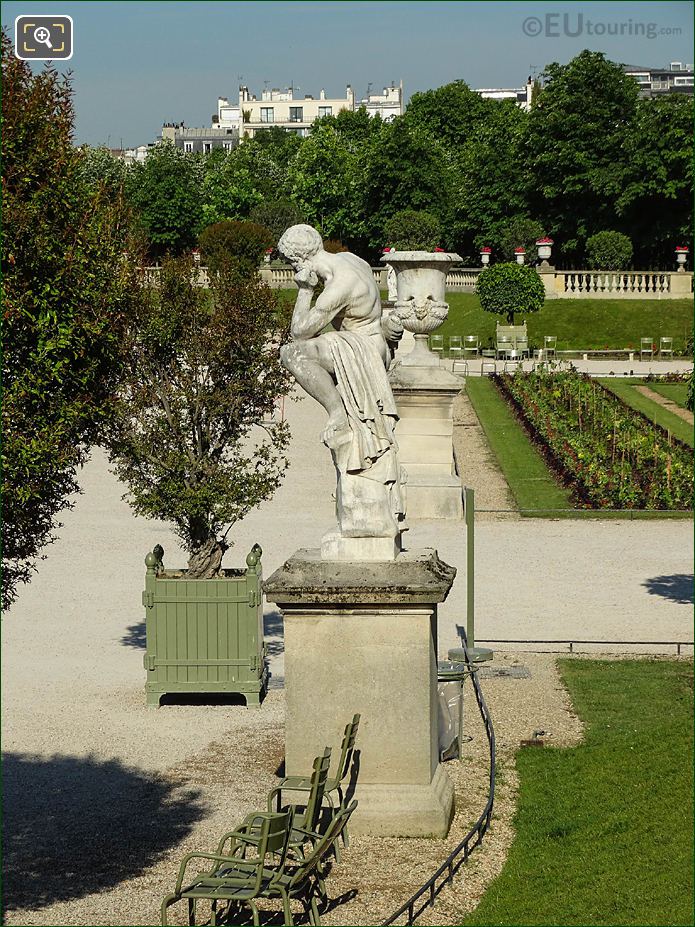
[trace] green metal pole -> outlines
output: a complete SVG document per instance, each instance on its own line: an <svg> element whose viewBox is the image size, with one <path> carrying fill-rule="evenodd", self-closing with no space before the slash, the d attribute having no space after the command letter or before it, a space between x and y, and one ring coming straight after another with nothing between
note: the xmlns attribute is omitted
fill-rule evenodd
<svg viewBox="0 0 695 927"><path fill-rule="evenodd" d="M474 608L475 586L475 559L474 536L474 490L469 487L464 487L464 515L466 526L467 565L466 576L467 591L466 624L467 644L470 651L475 647L475 621Z"/></svg>

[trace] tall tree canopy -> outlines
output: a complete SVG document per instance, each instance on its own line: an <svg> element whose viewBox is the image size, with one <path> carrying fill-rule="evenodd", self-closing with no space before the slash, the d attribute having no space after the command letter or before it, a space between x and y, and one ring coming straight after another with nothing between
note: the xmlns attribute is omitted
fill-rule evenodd
<svg viewBox="0 0 695 927"><path fill-rule="evenodd" d="M2 249L4 313L2 364L3 392L2 427L3 510L2 539L2 605L9 607L20 584L29 581L42 548L54 539L58 513L70 506L69 496L78 489L77 469L86 459L88 445L99 437L119 370L120 342L138 286L135 277L137 261L127 234L127 216L117 186L87 180L92 166L72 143L73 112L71 84L49 67L34 75L27 64L14 56L9 38L2 33L2 147L2 187L4 226Z"/></svg>

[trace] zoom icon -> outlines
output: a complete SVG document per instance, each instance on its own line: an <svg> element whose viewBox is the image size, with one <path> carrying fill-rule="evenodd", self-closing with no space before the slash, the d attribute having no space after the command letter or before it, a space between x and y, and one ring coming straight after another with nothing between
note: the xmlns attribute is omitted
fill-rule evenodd
<svg viewBox="0 0 695 927"><path fill-rule="evenodd" d="M15 19L15 56L22 60L66 60L71 58L73 53L73 21L69 15L41 16L21 15Z"/></svg>

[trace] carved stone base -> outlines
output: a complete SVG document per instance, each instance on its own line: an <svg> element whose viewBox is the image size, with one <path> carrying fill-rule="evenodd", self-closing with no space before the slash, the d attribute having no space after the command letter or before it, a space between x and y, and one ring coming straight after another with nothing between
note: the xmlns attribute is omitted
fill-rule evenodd
<svg viewBox="0 0 695 927"><path fill-rule="evenodd" d="M442 837L447 835L454 811L454 787L443 766L439 764L430 783L426 785L399 784L395 786L391 785L361 784L357 789L359 813L355 815L351 829L352 833L379 836Z"/></svg>

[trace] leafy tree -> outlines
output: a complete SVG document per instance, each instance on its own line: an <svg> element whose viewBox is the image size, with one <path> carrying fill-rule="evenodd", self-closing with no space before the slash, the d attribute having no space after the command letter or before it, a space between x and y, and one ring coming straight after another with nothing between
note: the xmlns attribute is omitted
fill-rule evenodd
<svg viewBox="0 0 695 927"><path fill-rule="evenodd" d="M412 250L433 251L440 243L442 231L441 222L436 217L425 211L404 210L395 214L385 223L384 236L386 243L397 250Z"/></svg>
<svg viewBox="0 0 695 927"><path fill-rule="evenodd" d="M252 221L268 228L273 235L273 244L276 245L283 232L289 227L296 224L304 223L305 219L300 209L290 199L280 199L263 202L253 207L249 216Z"/></svg>
<svg viewBox="0 0 695 927"><path fill-rule="evenodd" d="M203 218L201 195L201 167L197 156L185 153L166 140L152 149L143 163L134 164L128 179L128 197L151 244L152 254L157 257L167 253L180 254L194 246Z"/></svg>
<svg viewBox="0 0 695 927"><path fill-rule="evenodd" d="M273 233L264 226L248 221L224 221L212 225L203 230L199 238L199 242L203 260L214 274L228 268L234 268L243 275L252 276L258 268L264 253L274 244Z"/></svg>
<svg viewBox="0 0 695 927"><path fill-rule="evenodd" d="M121 159L113 156L107 147L92 147L84 144L81 148L82 157L81 162L81 174L85 181L95 187L102 185L113 199L121 196L130 170L129 166Z"/></svg>
<svg viewBox="0 0 695 927"><path fill-rule="evenodd" d="M485 268L478 277L477 290L481 305L485 311L505 316L510 324L514 325L514 313L526 314L538 311L542 308L545 298L544 286L537 271L531 267L514 263L498 263Z"/></svg>
<svg viewBox="0 0 695 927"><path fill-rule="evenodd" d="M535 254L535 244L537 240L543 237L545 233L543 227L538 221L522 216L516 216L509 220L500 223L496 234L488 241L475 242L480 245L491 244L497 248L505 260L510 261L514 258L514 252L517 247L523 247L530 258L527 258L530 262Z"/></svg>
<svg viewBox="0 0 695 927"><path fill-rule="evenodd" d="M318 118L314 123L311 129L312 134L327 128L334 129L343 143L350 151L357 152L364 146L370 143L380 135L384 124L380 115L370 116L364 106L356 110L341 110L337 114Z"/></svg>
<svg viewBox="0 0 695 927"><path fill-rule="evenodd" d="M478 93L470 89L464 81L459 80L435 89L413 94L404 115L404 120L410 127L423 129L434 137L439 139L448 147L453 149L464 144L488 114L490 101L486 100Z"/></svg>
<svg viewBox="0 0 695 927"><path fill-rule="evenodd" d="M596 269L614 271L625 269L629 265L633 251L632 243L628 237L619 232L613 231L603 231L595 234L587 240L586 249L589 268Z"/></svg>
<svg viewBox="0 0 695 927"><path fill-rule="evenodd" d="M483 116L456 154L456 180L452 193L452 211L451 234L458 249L467 254L481 246L500 242L506 226L513 217L529 213L524 186L525 179L521 147L527 114L510 101L485 100Z"/></svg>
<svg viewBox="0 0 695 927"><path fill-rule="evenodd" d="M566 65L550 64L545 70L546 84L528 117L524 157L527 174L530 213L542 219L564 255L576 259L581 256L585 240L595 232L617 226L616 203L624 188L626 177L625 143L637 110L638 88L634 79L600 53L584 50Z"/></svg>
<svg viewBox="0 0 695 927"><path fill-rule="evenodd" d="M332 124L317 125L309 137L304 141L289 169L289 182L292 199L297 203L307 222L315 226L325 238L335 238L350 242L359 238L363 230L362 213L360 207L361 185L361 156L356 153Z"/></svg>
<svg viewBox="0 0 695 927"><path fill-rule="evenodd" d="M108 436L109 455L117 474L129 487L129 501L138 515L170 521L189 553L188 568L192 577L212 577L219 572L231 528L252 509L271 496L281 482L287 463L283 455L289 439L287 424L272 420L275 400L289 391L290 377L280 363L279 350L282 338L276 330L277 295L252 277L244 280L237 274L224 272L213 280L211 292L193 285L190 260L167 260L162 267L159 288L143 289L138 324L131 327L125 340L126 368L120 390L116 417Z"/></svg>
<svg viewBox="0 0 695 927"><path fill-rule="evenodd" d="M14 56L9 38L2 33L3 122L2 196L5 225L2 246L4 317L2 364L3 394L2 429L3 509L2 542L2 604L6 609L16 597L19 584L29 581L43 547L54 540L58 513L70 507L69 496L78 490L77 470L88 458L88 445L98 439L110 407L110 397L118 375L121 339L139 289L135 273L137 258L128 237L128 216L121 200L109 200L109 183L95 178L86 183L90 165L84 153L71 145L74 117L70 79L60 79L51 66L36 74Z"/></svg>
<svg viewBox="0 0 695 927"><path fill-rule="evenodd" d="M624 142L624 157L626 161L626 174L616 202L616 211L620 219L620 227L630 235L635 245L638 267L670 267L675 245L690 240L692 234L693 218L692 136L693 98L682 95L670 94L660 97L639 100L633 122Z"/></svg>
<svg viewBox="0 0 695 927"><path fill-rule="evenodd" d="M199 194L202 200L202 216L200 225L204 227L226 220L235 220L247 217L251 209L262 201L262 195L258 189L257 180L251 167L238 155L237 151L230 151L223 157L208 157L204 163L202 182ZM246 141L244 145L252 143Z"/></svg>
<svg viewBox="0 0 695 927"><path fill-rule="evenodd" d="M364 179L361 186L361 212L369 245L377 252L383 246L386 222L395 214L405 209L426 210L443 220L448 214L450 192L453 181L451 159L443 145L423 129L401 119L397 119L385 126L375 142L367 149L364 167Z"/></svg>

